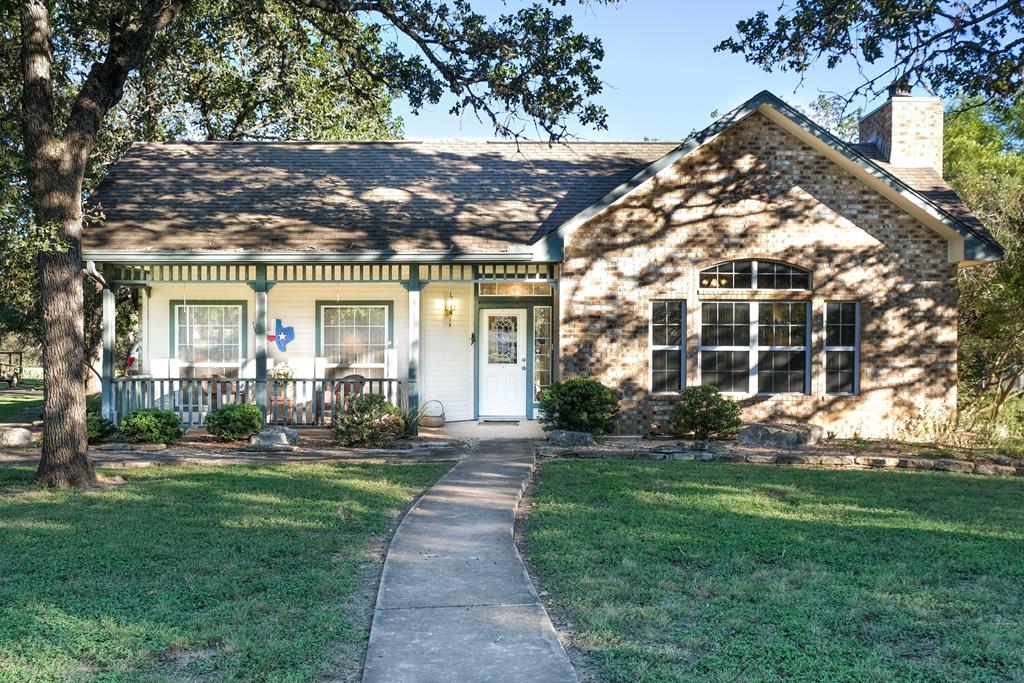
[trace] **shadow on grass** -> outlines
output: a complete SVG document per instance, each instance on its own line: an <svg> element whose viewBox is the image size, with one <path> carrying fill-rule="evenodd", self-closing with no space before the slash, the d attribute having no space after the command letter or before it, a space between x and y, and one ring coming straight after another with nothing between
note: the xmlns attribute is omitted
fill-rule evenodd
<svg viewBox="0 0 1024 683"><path fill-rule="evenodd" d="M310 680L324 672L330 643L355 642L360 652L367 635L365 584L374 577L379 559L375 550L401 510L448 465L286 466L207 468L162 467L122 473L128 483L88 494L40 490L30 487L31 469L0 469L0 658L16 679L65 679L102 673L105 680L132 680L214 674L219 678Z"/></svg>
<svg viewBox="0 0 1024 683"><path fill-rule="evenodd" d="M559 461L544 466L525 528L526 550L555 611L574 625L580 646L606 681L831 680L863 681L1016 680L1024 677L1024 528L1024 481L901 472L846 472L716 464Z"/></svg>

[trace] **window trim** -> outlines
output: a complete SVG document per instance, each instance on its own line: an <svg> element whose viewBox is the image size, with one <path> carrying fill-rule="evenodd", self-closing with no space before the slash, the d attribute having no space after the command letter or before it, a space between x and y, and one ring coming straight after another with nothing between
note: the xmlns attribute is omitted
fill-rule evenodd
<svg viewBox="0 0 1024 683"><path fill-rule="evenodd" d="M861 305L859 301L851 300L826 300L823 315L823 346L824 394L830 396L859 396L861 392L860 374L861 362ZM829 304L854 304L854 346L829 346L828 341L828 310ZM853 352L854 365L853 370L853 392L828 392L828 357L830 352Z"/></svg>
<svg viewBox="0 0 1024 683"><path fill-rule="evenodd" d="M384 307L386 311L385 319L386 323L385 337L386 341L386 352L395 349L395 325L394 300L316 300L315 305L315 336L314 359L325 359L320 372L326 375L326 371L330 369L340 367L340 364L328 362L323 352L323 326L324 320L323 311L324 307ZM385 362L381 365L375 364L358 367L354 366L346 366L354 369L375 369L380 368L384 370L384 375L387 375L387 353L385 353Z"/></svg>
<svg viewBox="0 0 1024 683"><path fill-rule="evenodd" d="M776 259L751 257L728 260L706 266L697 270L697 284L700 291L714 292L719 291L754 291L777 292L811 292L814 288L814 280L812 271L792 263ZM708 270L729 264L737 263L745 261L751 261L751 284L750 288L742 287L706 287L700 286L701 276ZM758 266L759 262L780 264L807 274L808 284L807 288L762 288L758 286Z"/></svg>
<svg viewBox="0 0 1024 683"><path fill-rule="evenodd" d="M532 332L532 336L529 342L532 354L533 372L531 380L532 384L531 388L533 392L532 401L537 402L539 393L554 383L553 359L554 341L554 323L553 318L554 310L552 304L532 305L532 315L529 322ZM538 317L537 312L541 309L548 309L548 333L546 337L548 345L547 360L548 384L540 387L537 378L538 371L537 359L545 357L536 353L537 347L537 323Z"/></svg>
<svg viewBox="0 0 1024 683"><path fill-rule="evenodd" d="M811 353L812 311L811 302L805 299L780 301L772 300L762 300L722 299L724 300L701 301L698 341L698 371L701 385L703 383L703 351L746 351L748 355L748 383L746 392L722 391L722 395L737 396L802 396L811 394ZM704 346L703 341L703 305L715 303L745 304L749 306L749 343L745 346L730 345L726 346ZM759 341L759 311L762 303L771 305L781 303L804 305L806 309L804 346L760 346ZM760 392L758 384L759 374L759 355L760 351L804 351L804 385L802 392Z"/></svg>
<svg viewBox="0 0 1024 683"><path fill-rule="evenodd" d="M648 304L648 319L647 334L648 347L647 354L648 374L647 378L650 396L671 396L678 395L687 385L686 349L687 337L687 299L651 299ZM679 304L681 309L680 338L680 345L654 345L653 340L654 315L653 311L655 303L672 303ZM673 391L654 391L654 369L653 357L654 351L666 351L678 350L680 358L680 387Z"/></svg>
<svg viewBox="0 0 1024 683"><path fill-rule="evenodd" d="M180 368L196 368L195 363L182 363L177 357L178 308L192 306L234 306L240 309L240 324L238 374L240 379L249 359L248 354L248 300L184 299L174 299L169 301L169 356L174 361L176 370L180 374ZM205 367L222 367L229 364L221 362L215 365L211 364Z"/></svg>

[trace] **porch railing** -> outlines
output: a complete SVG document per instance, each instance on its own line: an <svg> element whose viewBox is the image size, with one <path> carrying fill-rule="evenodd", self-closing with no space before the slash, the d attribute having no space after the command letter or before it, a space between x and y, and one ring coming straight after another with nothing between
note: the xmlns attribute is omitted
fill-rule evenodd
<svg viewBox="0 0 1024 683"><path fill-rule="evenodd" d="M404 411L408 404L408 382L402 379L386 378L367 378L360 380L336 378L270 378L263 380L248 378L160 378L122 377L113 379L113 402L111 419L118 420L130 413L145 408L162 408L178 412L184 427L197 427L205 424L207 414L222 405L256 403L259 384L265 383L267 388L266 420L268 424L295 427L325 427L331 425L333 410L342 408L352 396L368 393L381 395Z"/></svg>

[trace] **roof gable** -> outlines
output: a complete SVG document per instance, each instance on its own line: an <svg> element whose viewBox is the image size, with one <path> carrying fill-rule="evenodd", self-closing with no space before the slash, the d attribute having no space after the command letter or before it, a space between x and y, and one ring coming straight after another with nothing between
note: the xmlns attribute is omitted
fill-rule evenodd
<svg viewBox="0 0 1024 683"><path fill-rule="evenodd" d="M564 239L578 227L586 223L675 164L710 142L742 120L757 111L841 165L861 180L949 240L949 261L969 263L1002 259L1003 250L996 240L959 200L954 191L933 171L929 174L921 169L896 169L868 155L866 148L844 142L768 91L762 91L639 172L561 225L534 245L534 255L537 260L562 260Z"/></svg>

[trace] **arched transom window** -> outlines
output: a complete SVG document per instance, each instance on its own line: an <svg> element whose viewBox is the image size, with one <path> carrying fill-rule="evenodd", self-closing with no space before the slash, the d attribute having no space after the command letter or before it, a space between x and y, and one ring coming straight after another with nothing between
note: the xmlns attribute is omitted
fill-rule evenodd
<svg viewBox="0 0 1024 683"><path fill-rule="evenodd" d="M801 290L810 289L811 283L810 272L788 264L767 260L738 260L717 265L701 271L699 278L699 288L738 289Z"/></svg>

